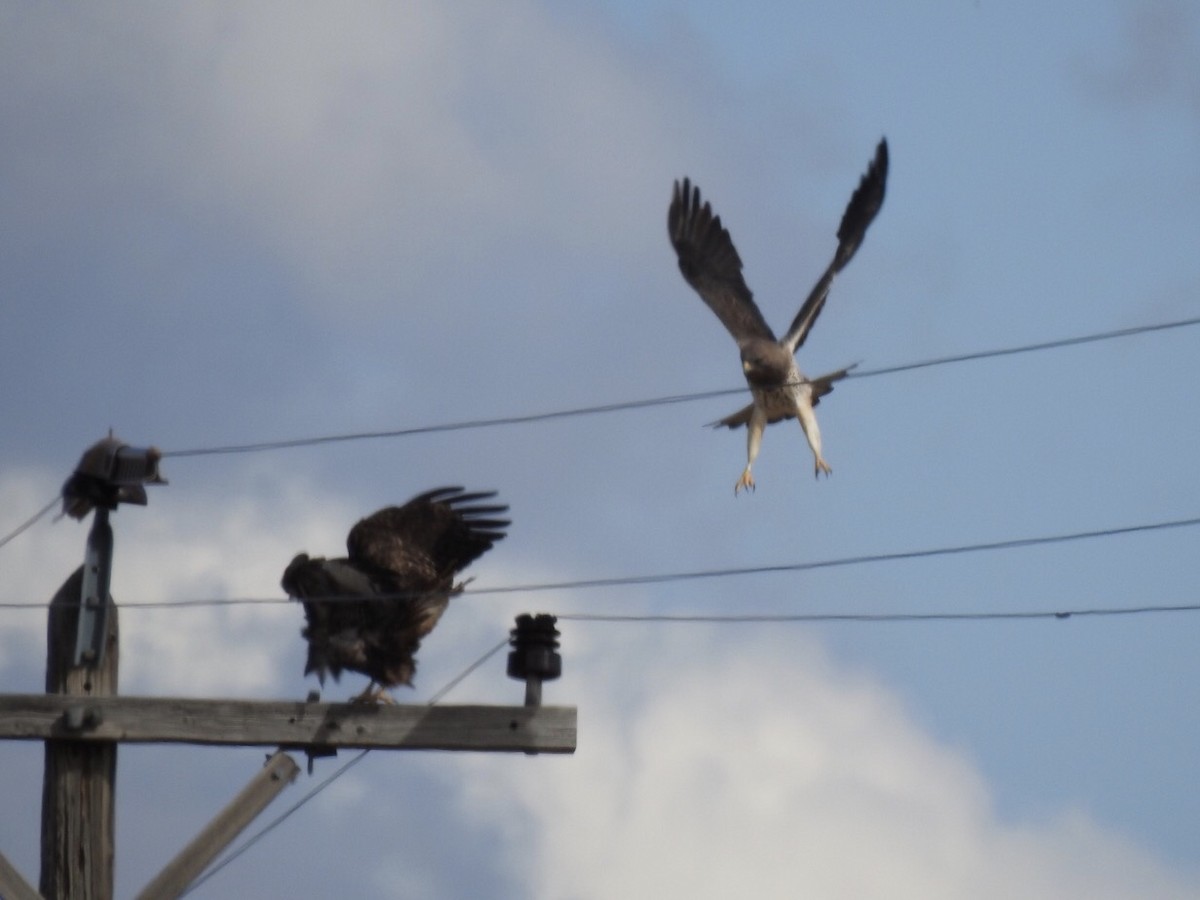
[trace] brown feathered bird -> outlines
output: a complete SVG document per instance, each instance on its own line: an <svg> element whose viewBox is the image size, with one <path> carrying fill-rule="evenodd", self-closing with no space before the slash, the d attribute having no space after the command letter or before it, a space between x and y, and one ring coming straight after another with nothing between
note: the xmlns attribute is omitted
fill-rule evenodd
<svg viewBox="0 0 1200 900"><path fill-rule="evenodd" d="M461 592L465 583L455 583L453 578L505 536L507 505L487 503L496 492L466 492L460 487L441 487L416 496L402 506L385 508L358 522L347 535L347 558L311 558L303 552L294 558L282 576L282 586L290 597L303 601L307 625L302 634L309 645L305 674L316 672L322 685L328 672L337 680L344 669L365 674L372 682L352 702L390 701L387 689L400 685L411 685L416 666L414 656L422 639L435 627L453 595Z"/></svg>
<svg viewBox="0 0 1200 900"><path fill-rule="evenodd" d="M682 274L736 340L740 351L743 371L752 394L753 404L713 424L733 429L748 425L747 464L735 486L735 491L755 488L751 470L758 453L766 425L791 418L799 419L813 454L816 475L832 472L822 455L820 432L813 408L850 369L843 369L808 380L796 366L795 357L824 306L834 276L850 262L883 203L888 169L887 140L880 140L873 159L848 204L837 233L839 243L833 259L810 292L784 337L778 340L766 322L742 276L742 263L730 236L707 202L701 203L700 191L686 178L675 184L668 215L669 234Z"/></svg>

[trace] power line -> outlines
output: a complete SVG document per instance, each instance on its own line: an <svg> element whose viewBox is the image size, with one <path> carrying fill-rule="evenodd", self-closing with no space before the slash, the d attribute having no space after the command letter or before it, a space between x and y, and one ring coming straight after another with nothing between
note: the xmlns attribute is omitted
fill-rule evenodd
<svg viewBox="0 0 1200 900"><path fill-rule="evenodd" d="M742 387L611 403L531 414L472 420L388 430L341 434L169 451L162 452L164 457L187 457L268 451L372 439L405 437L426 434L543 422L565 418L683 403L745 393L746 387ZM1175 321L1120 329L1017 346L933 358L885 367L851 371L846 378L866 378L956 363L1060 348L1191 326L1200 324L1200 316Z"/></svg>
<svg viewBox="0 0 1200 900"><path fill-rule="evenodd" d="M426 705L433 706L444 698L447 694L511 642L507 636L480 657L457 676L451 680L438 691L433 694Z"/></svg>
<svg viewBox="0 0 1200 900"><path fill-rule="evenodd" d="M370 748L366 748L313 788L298 801L215 864L206 872L194 880L179 896L187 896L220 871L245 853L259 841L356 765L370 752Z"/></svg>
<svg viewBox="0 0 1200 900"><path fill-rule="evenodd" d="M802 623L829 623L965 621L1028 620L1048 619L1063 620L1079 617L1102 617L1156 614L1200 611L1200 604L1182 604L1178 605L1152 605L1133 607L1080 608L1055 611L1008 611L909 613L818 613L796 614L739 614L719 615L697 614L639 614L579 613L558 614L558 620L601 623L734 624Z"/></svg>
<svg viewBox="0 0 1200 900"><path fill-rule="evenodd" d="M313 788L290 807L233 850L187 887L179 896L186 896L242 855L361 761L372 749L365 748ZM451 680L431 697L426 705L432 707L455 687L509 643L507 636Z"/></svg>
<svg viewBox="0 0 1200 900"><path fill-rule="evenodd" d="M858 555L806 562L736 567L552 582L531 583L468 589L461 594L475 596L632 586L706 579L813 570L938 557L968 553L1016 549L1189 527L1200 525L1200 517L1084 531L946 546L927 549ZM121 604L121 609L184 608L247 605L280 605L296 602L288 598L205 598L192 600L131 602ZM321 598L322 603L375 601L382 602L419 596L415 593L393 593L367 598L350 596ZM44 603L17 602L0 604L0 609L44 609Z"/></svg>
<svg viewBox="0 0 1200 900"><path fill-rule="evenodd" d="M3 547L33 525L51 511L61 500L61 494L56 494L43 508L2 538L0 538L0 547Z"/></svg>
<svg viewBox="0 0 1200 900"><path fill-rule="evenodd" d="M187 457L267 451L371 439L392 438L511 425L529 424L565 418L688 402L703 399L741 393L745 391L745 387L660 397L641 400L620 402L533 414L464 421L381 431L351 433L274 441L163 452L162 457Z"/></svg>
<svg viewBox="0 0 1200 900"><path fill-rule="evenodd" d="M1176 321L1121 329L1006 348L939 357L923 361L873 369L851 371L846 378L863 378L897 373L941 365L1055 349L1173 329L1200 324L1200 316Z"/></svg>
<svg viewBox="0 0 1200 900"><path fill-rule="evenodd" d="M1183 604L1109 608L1079 608L1056 611L1022 611L947 613L870 613L740 614L728 615L600 614L578 613L557 615L558 620L596 623L741 624L783 623L896 622L1031 620L1066 620L1084 617L1107 617L1200 611L1200 604ZM186 896L239 857L356 765L371 751L368 747L347 762L190 885L180 896ZM427 704L431 707L510 642L506 637L491 648L431 697Z"/></svg>
<svg viewBox="0 0 1200 900"><path fill-rule="evenodd" d="M403 437L434 433L543 422L557 419L684 403L744 393L745 387L733 388L628 401L524 415L464 421L381 431L360 432L263 442L166 451L163 456L176 458L267 451L371 439ZM872 369L856 369L848 373L847 378L868 378L949 364L1060 348L1192 326L1200 324L1200 316L1174 321L1126 328L1017 346L940 357ZM41 519L60 499L56 496L41 510L0 540L1 548Z"/></svg>
<svg viewBox="0 0 1200 900"><path fill-rule="evenodd" d="M1199 517L1194 518L1063 534L967 544L922 550L860 555L808 562L702 570L695 571L570 581L550 584L535 584L476 589L468 592L477 595L635 585L787 572L793 572L934 557L976 552L1012 549L1200 525Z"/></svg>

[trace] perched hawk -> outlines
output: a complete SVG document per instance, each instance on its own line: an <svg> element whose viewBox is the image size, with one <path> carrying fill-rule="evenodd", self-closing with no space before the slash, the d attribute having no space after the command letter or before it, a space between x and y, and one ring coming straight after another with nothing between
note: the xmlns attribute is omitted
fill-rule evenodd
<svg viewBox="0 0 1200 900"><path fill-rule="evenodd" d="M684 278L697 291L738 343L744 373L754 400L749 406L713 424L733 429L748 424L747 465L735 485L735 495L743 488L754 489L751 468L758 454L765 426L785 419L798 418L813 453L816 475L832 472L821 453L820 433L813 409L821 397L833 391L833 383L847 375L848 368L807 380L796 366L794 354L802 346L825 303L834 276L849 263L883 203L888 165L887 140L880 140L873 159L846 208L837 235L840 243L832 260L808 296L784 337L777 339L758 308L742 276L742 263L728 232L687 178L675 184L668 216L668 230Z"/></svg>
<svg viewBox="0 0 1200 900"><path fill-rule="evenodd" d="M316 672L323 685L327 671L337 679L344 668L370 677L368 688L353 702L389 701L386 689L402 684L411 685L419 641L434 628L453 595L462 591L464 583L454 584L454 576L505 536L507 506L481 503L495 497L495 492L465 493L461 487L443 487L418 495L402 506L385 508L358 522L347 537L348 558L311 558L303 552L294 558L283 575L281 584L290 597L303 601L307 625L302 633L309 645L305 674Z"/></svg>

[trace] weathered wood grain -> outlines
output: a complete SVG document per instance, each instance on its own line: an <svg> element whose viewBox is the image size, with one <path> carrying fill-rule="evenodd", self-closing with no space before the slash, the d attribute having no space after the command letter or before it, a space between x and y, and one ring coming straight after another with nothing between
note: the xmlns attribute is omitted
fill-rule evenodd
<svg viewBox="0 0 1200 900"><path fill-rule="evenodd" d="M60 740L48 740L45 745L41 833L40 892L47 898L68 897L74 900L109 900L113 895L114 836L114 789L117 759L117 745ZM118 652L118 615L110 596L107 618L106 649L99 667L73 666L83 572L82 566L67 579L51 601L48 618L46 690L66 704L94 703L117 692Z"/></svg>
<svg viewBox="0 0 1200 900"><path fill-rule="evenodd" d="M0 695L0 739L49 740L87 744L97 742L176 743L331 748L377 748L384 749L572 753L576 746L576 709L572 707L518 707L454 705L383 705L117 696L12 695Z"/></svg>

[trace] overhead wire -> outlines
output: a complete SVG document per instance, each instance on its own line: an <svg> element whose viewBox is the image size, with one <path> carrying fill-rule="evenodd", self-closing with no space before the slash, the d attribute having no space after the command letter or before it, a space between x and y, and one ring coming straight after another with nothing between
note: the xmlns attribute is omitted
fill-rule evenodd
<svg viewBox="0 0 1200 900"><path fill-rule="evenodd" d="M811 561L570 580L551 582L537 582L464 589L459 595L478 596L633 586L697 580L805 571L947 556L967 553L1008 550L1190 527L1200 525L1200 516L1116 527L895 552L864 554ZM248 605L284 605L294 600L277 598L207 598L170 601L127 602L120 605L122 609L182 608ZM368 598L353 596L319 598L319 602L378 602L415 597L421 594L411 592L379 594ZM44 608L45 603L14 602L0 604L0 610Z"/></svg>
<svg viewBox="0 0 1200 900"><path fill-rule="evenodd" d="M559 419L676 404L744 393L746 389L741 387L617 402L536 413L444 423L387 430L371 431L164 451L161 456L176 458L269 451L373 439L406 437L427 434L544 422ZM867 378L957 363L1061 348L1198 325L1200 316L1173 321L1125 328L1016 346L944 356L872 369L852 369L846 378Z"/></svg>
<svg viewBox="0 0 1200 900"><path fill-rule="evenodd" d="M178 896L185 897L244 854L263 838L336 781L357 764L370 752L370 748L364 748L355 756L313 788L290 807L229 853L189 884Z"/></svg>
<svg viewBox="0 0 1200 900"><path fill-rule="evenodd" d="M855 370L848 373L847 378L863 378L893 374L930 367L989 358L993 358L1074 346L1191 326L1200 324L1200 316L1173 321L1141 326L1135 326L1084 335L997 349L937 357L922 361L863 370Z"/></svg>
<svg viewBox="0 0 1200 900"><path fill-rule="evenodd" d="M794 572L935 557L966 553L1013 549L1200 525L1200 517L1143 524L1033 537L947 546L921 550L856 555L815 561L766 565L734 567L667 573L578 580L539 584L515 585L469 590L472 595L537 592L542 591L637 585L788 572Z"/></svg>
<svg viewBox="0 0 1200 900"><path fill-rule="evenodd" d="M176 458L269 451L372 439L395 438L443 432L535 423L565 418L683 403L743 393L745 388L739 387L564 409L539 413L445 423L397 429L349 433L261 442L164 451L161 456ZM1171 321L1123 328L1015 346L944 356L872 369L851 368L846 378L867 378L950 364L1061 348L1199 325L1200 316ZM56 496L36 514L0 539L0 549L41 519L60 499Z"/></svg>
<svg viewBox="0 0 1200 900"><path fill-rule="evenodd" d="M464 593L479 595L639 585L712 578L799 571L992 550L1008 549L1197 525L1200 517L1134 526L892 553L862 555L821 561L529 584L473 589ZM1083 608L1055 611L998 611L988 612L737 614L732 615L565 613L557 617L564 621L608 623L708 623L730 624L808 622L904 622L1063 619L1090 616L1119 616L1200 611L1200 603L1110 608ZM533 414L461 421L408 428L165 451L161 456L177 458L286 449L333 443L515 425L690 402L742 393L746 388L740 387L579 407ZM1010 347L939 357L872 369L854 369L846 378L867 378L957 363L1048 350L1197 325L1200 317ZM245 853L361 761L371 751L367 747L191 883L180 896L188 895ZM288 603L287 598L233 598L123 604L123 608L159 608ZM507 638L495 645L430 698L427 705L432 706L509 643ZM57 494L42 509L0 539L2 548L46 515L60 500ZM2 603L0 609L43 608L39 603Z"/></svg>
<svg viewBox="0 0 1200 900"><path fill-rule="evenodd" d="M365 748L311 789L307 793L193 881L179 896L188 895L244 854L256 844L364 759L371 752L371 748ZM430 697L425 705L431 708L466 678L484 664L510 642L507 637L491 648Z"/></svg>
<svg viewBox="0 0 1200 900"><path fill-rule="evenodd" d="M1180 604L1176 605L1147 605L1131 607L1087 607L1053 610L904 613L855 613L747 614L654 614L564 613L557 616L558 620L595 623L736 624L831 623L939 622L1025 620L1068 620L1074 618L1143 615L1200 611L1200 604Z"/></svg>
<svg viewBox="0 0 1200 900"><path fill-rule="evenodd" d="M4 546L35 524L52 510L61 500L61 494L56 494L46 505L28 519L0 539L0 547Z"/></svg>

